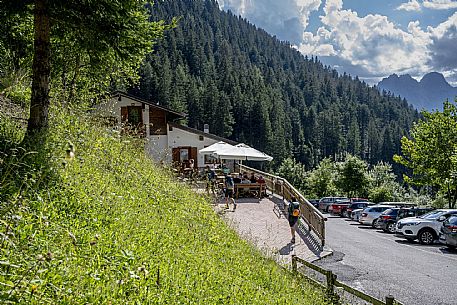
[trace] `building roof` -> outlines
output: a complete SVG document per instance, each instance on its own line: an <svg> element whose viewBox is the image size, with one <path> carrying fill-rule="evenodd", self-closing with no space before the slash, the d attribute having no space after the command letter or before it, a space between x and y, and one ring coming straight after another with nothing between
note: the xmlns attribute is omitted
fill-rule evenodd
<svg viewBox="0 0 457 305"><path fill-rule="evenodd" d="M176 119L183 119L187 117L187 113L178 112L163 106L161 106L157 104L152 102L132 95L125 92L119 91L114 91L111 95L112 98L115 97L119 98L123 96L138 102L146 104L153 108L161 110L166 112Z"/></svg>
<svg viewBox="0 0 457 305"><path fill-rule="evenodd" d="M235 145L239 143L232 140L231 140L212 134L204 132L200 130L196 129L173 122L168 122L169 125L175 128L176 128L196 134L201 135L208 138L213 139L217 141L222 141L232 145Z"/></svg>

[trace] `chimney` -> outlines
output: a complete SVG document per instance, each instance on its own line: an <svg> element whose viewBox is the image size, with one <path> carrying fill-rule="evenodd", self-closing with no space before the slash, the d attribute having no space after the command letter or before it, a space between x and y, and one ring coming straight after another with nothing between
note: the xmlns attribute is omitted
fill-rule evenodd
<svg viewBox="0 0 457 305"><path fill-rule="evenodd" d="M204 133L209 133L209 124L204 124L204 128L203 129Z"/></svg>

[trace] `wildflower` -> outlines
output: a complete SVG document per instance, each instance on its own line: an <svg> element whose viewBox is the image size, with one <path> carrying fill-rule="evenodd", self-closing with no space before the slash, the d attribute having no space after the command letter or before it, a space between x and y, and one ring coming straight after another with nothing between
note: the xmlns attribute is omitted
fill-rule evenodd
<svg viewBox="0 0 457 305"><path fill-rule="evenodd" d="M35 291L36 293L36 291L38 287L38 285L34 284L31 286L31 293L32 295Z"/></svg>
<svg viewBox="0 0 457 305"><path fill-rule="evenodd" d="M130 277L130 278L139 279L141 278L137 275L136 275L134 271L129 271Z"/></svg>

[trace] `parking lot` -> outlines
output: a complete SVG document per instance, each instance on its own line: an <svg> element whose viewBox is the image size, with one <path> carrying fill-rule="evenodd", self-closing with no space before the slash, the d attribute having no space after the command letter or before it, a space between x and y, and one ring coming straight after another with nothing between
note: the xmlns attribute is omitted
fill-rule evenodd
<svg viewBox="0 0 457 305"><path fill-rule="evenodd" d="M334 255L318 262L322 267L334 271L338 278L352 286L381 299L390 294L404 304L457 304L457 251L453 251L440 244L422 245L417 242L410 242L369 226L363 226L356 222L348 219L327 214L328 218L326 225L326 244L334 250Z"/></svg>

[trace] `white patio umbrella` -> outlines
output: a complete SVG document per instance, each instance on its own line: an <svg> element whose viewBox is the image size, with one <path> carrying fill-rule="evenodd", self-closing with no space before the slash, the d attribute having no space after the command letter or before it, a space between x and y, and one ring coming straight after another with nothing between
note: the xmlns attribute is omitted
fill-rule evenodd
<svg viewBox="0 0 457 305"><path fill-rule="evenodd" d="M212 153L221 159L238 160L263 161L270 161L274 158L262 152L243 143L241 143L234 146L230 147L223 148L215 151Z"/></svg>
<svg viewBox="0 0 457 305"><path fill-rule="evenodd" d="M222 141L217 142L209 146L199 150L199 154L200 153L204 155L209 155L213 154L217 151L228 148L234 148L234 146Z"/></svg>

